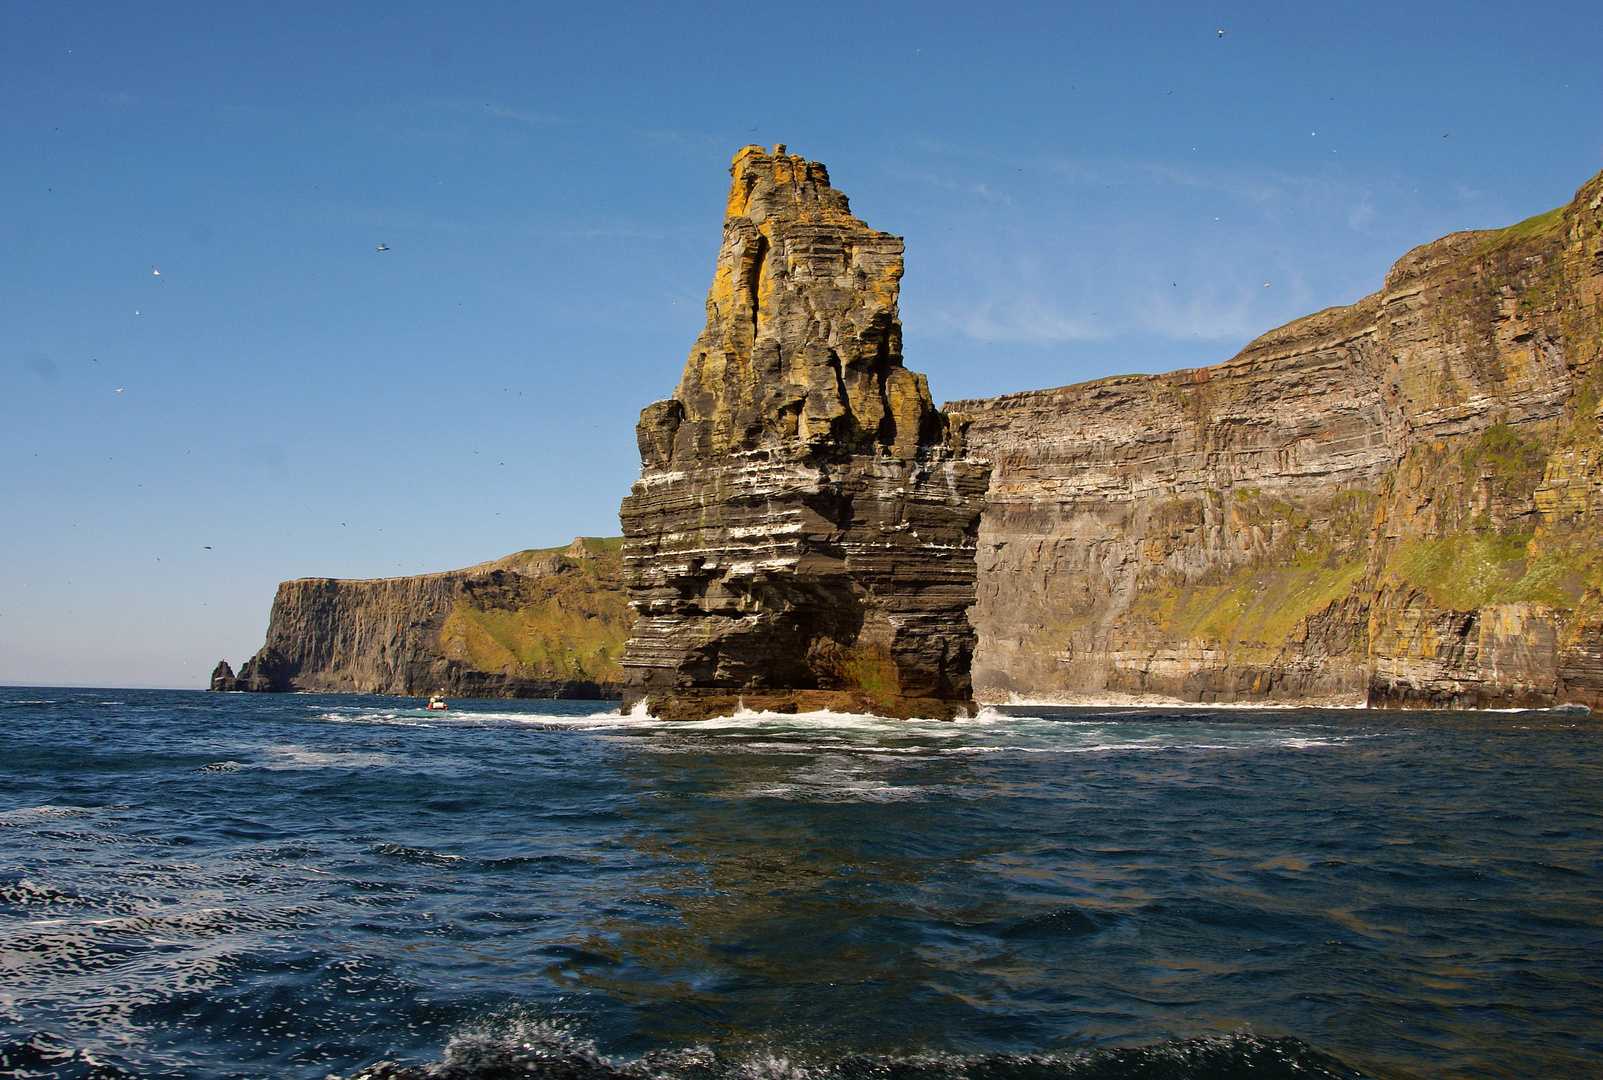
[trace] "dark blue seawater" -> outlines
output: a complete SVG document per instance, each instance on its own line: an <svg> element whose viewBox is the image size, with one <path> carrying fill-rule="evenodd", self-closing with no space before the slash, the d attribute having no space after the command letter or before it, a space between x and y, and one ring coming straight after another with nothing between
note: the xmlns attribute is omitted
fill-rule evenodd
<svg viewBox="0 0 1603 1080"><path fill-rule="evenodd" d="M1570 1077L1603 1075L1603 728L1595 718L1549 713L1466 715L1299 711L1008 710L961 723L902 723L847 716L757 717L675 726L616 714L595 703L462 702L443 716L401 699L128 691L0 689L0 1072L21 1076L606 1078L674 1080L1068 1080L1087 1077Z"/></svg>

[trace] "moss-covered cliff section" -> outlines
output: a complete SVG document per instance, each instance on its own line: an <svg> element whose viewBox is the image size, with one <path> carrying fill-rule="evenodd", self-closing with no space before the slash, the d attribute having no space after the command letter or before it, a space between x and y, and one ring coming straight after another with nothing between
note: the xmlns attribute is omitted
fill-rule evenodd
<svg viewBox="0 0 1603 1080"><path fill-rule="evenodd" d="M579 538L565 548L529 550L464 570L429 575L371 580L303 579L281 583L274 602L265 646L232 678L220 664L213 689L337 692L470 697L616 698L621 692L620 658L632 618L622 584L621 538Z"/></svg>
<svg viewBox="0 0 1603 1080"><path fill-rule="evenodd" d="M1603 447L1602 443L1603 183L1590 180L1569 205L1501 231L1456 234L1408 253L1388 274L1383 289L1351 306L1326 310L1266 334L1224 365L1160 376L1135 376L946 406L971 417L969 444L996 462L981 532L975 691L985 697L1095 698L1131 694L1206 701L1323 702L1407 706L1489 707L1603 702Z"/></svg>

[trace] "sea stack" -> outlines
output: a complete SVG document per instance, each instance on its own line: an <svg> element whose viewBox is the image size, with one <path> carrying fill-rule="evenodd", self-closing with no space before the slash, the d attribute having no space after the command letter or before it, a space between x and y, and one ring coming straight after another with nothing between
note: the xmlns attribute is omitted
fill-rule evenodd
<svg viewBox="0 0 1603 1080"><path fill-rule="evenodd" d="M935 409L924 377L903 367L897 301L904 243L850 215L847 197L830 186L825 166L787 153L781 144L771 152L750 145L735 155L720 254L708 298L706 328L695 343L674 397L644 408L637 430L643 474L621 507L625 582L637 619L624 655L626 710L643 699L650 714L671 719L702 719L746 708L790 712L829 709L902 717L951 718L974 710L969 670L976 639L967 612L975 600L976 538L991 466L963 449L964 420Z"/></svg>

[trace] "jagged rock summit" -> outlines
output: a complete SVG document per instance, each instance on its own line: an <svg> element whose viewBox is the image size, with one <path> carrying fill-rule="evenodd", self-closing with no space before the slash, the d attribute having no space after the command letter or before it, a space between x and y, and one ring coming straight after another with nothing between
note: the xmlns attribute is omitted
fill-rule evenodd
<svg viewBox="0 0 1603 1080"><path fill-rule="evenodd" d="M966 612L975 600L976 536L991 467L964 452L962 421L935 409L924 377L903 367L897 305L904 244L851 216L846 196L831 187L825 166L787 153L781 144L771 153L752 145L736 154L717 269L707 300L708 318L673 398L644 408L637 430L644 469L622 509L625 580L637 620L624 657L626 708L643 699L652 715L686 720L727 714L741 707L782 711L832 709L946 718L973 710L969 666L976 638Z"/></svg>

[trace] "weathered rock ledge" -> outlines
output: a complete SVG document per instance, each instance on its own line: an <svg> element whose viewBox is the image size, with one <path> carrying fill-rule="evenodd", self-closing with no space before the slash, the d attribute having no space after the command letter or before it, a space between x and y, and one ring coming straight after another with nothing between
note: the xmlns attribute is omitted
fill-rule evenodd
<svg viewBox="0 0 1603 1080"><path fill-rule="evenodd" d="M740 706L781 711L832 709L945 718L973 710L969 665L976 637L965 613L974 601L975 538L989 466L964 452L961 426L934 408L924 378L903 367L897 306L903 242L854 218L821 164L752 145L735 156L718 265L707 302L708 324L693 348L675 397L643 409L638 429L643 474L622 506L625 580L637 619L624 656L626 706L643 699L653 715L685 719L727 714Z"/></svg>

